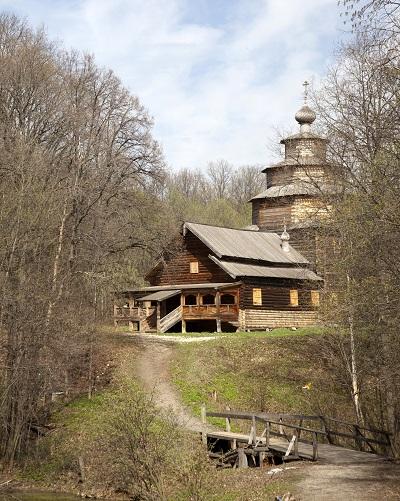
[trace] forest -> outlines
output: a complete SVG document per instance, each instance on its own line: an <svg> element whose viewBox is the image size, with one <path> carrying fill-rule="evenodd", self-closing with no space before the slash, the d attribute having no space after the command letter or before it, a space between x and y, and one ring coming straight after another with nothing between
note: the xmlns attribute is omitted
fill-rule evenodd
<svg viewBox="0 0 400 501"><path fill-rule="evenodd" d="M152 132L153 120L136 95L132 95L113 71L99 67L92 56L67 50L52 42L43 29L34 29L15 15L1 14L0 21L0 465L10 471L31 453L35 438L52 413L51 394L62 391L71 400L82 394L93 395L103 386L104 348L97 333L110 319L112 293L124 287L142 285L144 272L160 257L175 253L182 220L241 228L251 224L248 200L266 186L261 165L234 166L222 159L215 159L203 170L171 170ZM321 237L334 235L335 255L325 264L327 273L337 277L325 290L322 311L324 323L334 329L321 341L324 357L331 363L336 384L346 389L352 401L354 416L359 424L387 428L392 434L393 451L400 457L400 260L400 112L400 23L398 2L387 0L359 2L340 1L340 8L353 32L352 40L343 44L320 86L313 91L313 102L323 134L329 138L329 161L334 167L336 192L321 192L331 213L321 229Z"/></svg>

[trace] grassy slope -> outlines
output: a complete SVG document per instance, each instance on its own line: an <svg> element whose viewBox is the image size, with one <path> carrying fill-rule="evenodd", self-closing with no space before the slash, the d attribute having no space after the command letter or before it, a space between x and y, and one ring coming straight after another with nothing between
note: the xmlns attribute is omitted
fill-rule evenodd
<svg viewBox="0 0 400 501"><path fill-rule="evenodd" d="M223 409L228 405L233 409L278 412L320 413L352 418L352 409L347 395L334 385L329 369L321 358L320 343L323 330L314 328L294 330L278 329L271 332L236 334L229 335L201 344L194 343L178 346L173 367L173 378L185 403L197 414L203 401L210 409ZM301 388L311 382L311 390L306 390Z"/></svg>
<svg viewBox="0 0 400 501"><path fill-rule="evenodd" d="M35 453L25 464L17 474L15 486L66 492L81 493L98 496L109 496L111 491L103 492L96 485L77 484L78 472L77 457L86 454L92 449L95 455L101 453L96 444L96 436L101 425L102 416L109 411L107 397L113 390L113 386L123 379L129 378L135 381L135 366L139 349L128 339L115 338L115 342L109 345L110 358L114 367L114 376L112 385L90 399L83 396L59 408L53 415L52 422L57 426L52 434L39 442ZM240 470L218 471L212 468L207 473L208 478L203 499L207 501L246 501L263 499L269 500L290 490L301 474L301 470L288 471L283 475L272 476L261 470L244 471ZM170 501L184 501L188 499L185 486L183 485L176 490ZM86 473L90 476L90 470Z"/></svg>

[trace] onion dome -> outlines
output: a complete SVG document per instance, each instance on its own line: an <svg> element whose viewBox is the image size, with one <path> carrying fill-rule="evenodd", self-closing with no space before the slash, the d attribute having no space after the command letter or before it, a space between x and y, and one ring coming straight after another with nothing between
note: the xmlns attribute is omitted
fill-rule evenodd
<svg viewBox="0 0 400 501"><path fill-rule="evenodd" d="M281 243L281 247L284 252L289 252L290 250L289 242L290 238L290 237L287 231L286 230L286 223L284 226L284 229L281 235L280 234Z"/></svg>
<svg viewBox="0 0 400 501"><path fill-rule="evenodd" d="M305 104L299 109L295 115L295 119L300 125L307 124L311 124L315 121L316 117L316 113L307 105Z"/></svg>
<svg viewBox="0 0 400 501"><path fill-rule="evenodd" d="M280 237L282 241L287 241L287 243L290 239L290 236L286 229L286 223L284 226L284 229Z"/></svg>

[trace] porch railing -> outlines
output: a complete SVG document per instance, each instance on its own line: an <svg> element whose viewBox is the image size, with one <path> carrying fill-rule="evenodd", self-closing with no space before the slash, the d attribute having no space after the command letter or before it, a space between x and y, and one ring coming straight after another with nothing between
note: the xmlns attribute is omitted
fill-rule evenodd
<svg viewBox="0 0 400 501"><path fill-rule="evenodd" d="M218 309L216 305L183 305L183 315L188 317L193 316L201 317L204 316L215 317L218 313ZM220 305L219 310L219 314L222 316L238 316L238 305L233 304L231 305Z"/></svg>
<svg viewBox="0 0 400 501"><path fill-rule="evenodd" d="M114 317L119 318L123 318L140 319L148 317L152 315L157 309L153 307L144 308L136 307L122 307L114 306Z"/></svg>

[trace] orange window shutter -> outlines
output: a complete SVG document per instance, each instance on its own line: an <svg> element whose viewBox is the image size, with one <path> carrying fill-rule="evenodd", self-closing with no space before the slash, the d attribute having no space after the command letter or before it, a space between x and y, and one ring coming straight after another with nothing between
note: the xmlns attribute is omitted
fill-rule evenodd
<svg viewBox="0 0 400 501"><path fill-rule="evenodd" d="M200 272L198 270L198 262L196 261L192 262L190 262L190 273L196 273Z"/></svg>
<svg viewBox="0 0 400 501"><path fill-rule="evenodd" d="M259 288L253 288L253 304L256 305L262 305L262 290Z"/></svg>
<svg viewBox="0 0 400 501"><path fill-rule="evenodd" d="M298 301L298 290L290 290L290 305L293 306L298 306L299 302Z"/></svg>
<svg viewBox="0 0 400 501"><path fill-rule="evenodd" d="M320 304L320 292L318 291L311 291L311 302L312 306L319 306Z"/></svg>

